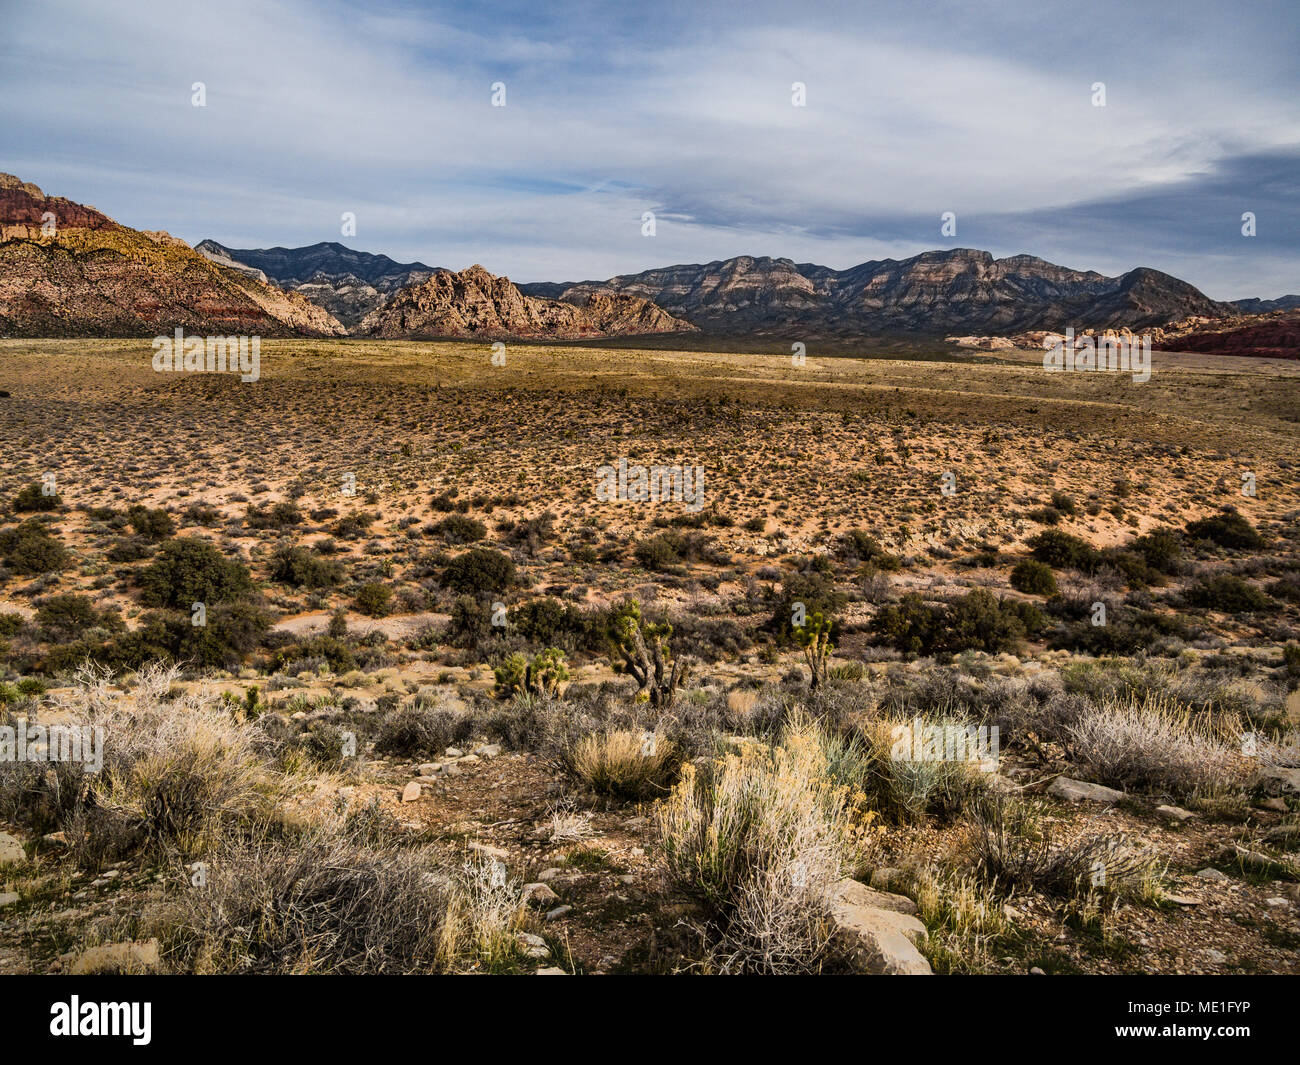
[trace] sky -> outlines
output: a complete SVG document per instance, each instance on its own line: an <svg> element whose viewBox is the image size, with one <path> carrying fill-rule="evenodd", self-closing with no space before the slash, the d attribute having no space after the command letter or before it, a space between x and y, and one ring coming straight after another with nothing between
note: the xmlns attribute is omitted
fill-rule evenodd
<svg viewBox="0 0 1300 1065"><path fill-rule="evenodd" d="M565 3L344 3L337 0L223 0L219 3L0 0L0 168L133 226L241 248L337 241L363 250L457 270L476 262L517 282L597 279L672 264L763 254L838 268L940 248L976 247L1000 256L1024 253L1113 276L1141 265L1176 274L1218 300L1300 293L1300 9L1294 0L1241 3L1034 0L905 2ZM1242 235L1244 213L1254 215L1256 236ZM355 235L342 234L344 212L355 216ZM955 214L955 234L941 231L945 213Z"/></svg>

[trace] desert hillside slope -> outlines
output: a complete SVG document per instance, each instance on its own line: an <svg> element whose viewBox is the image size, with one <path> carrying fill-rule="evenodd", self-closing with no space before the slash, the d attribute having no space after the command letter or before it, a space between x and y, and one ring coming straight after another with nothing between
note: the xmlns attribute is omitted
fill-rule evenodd
<svg viewBox="0 0 1300 1065"><path fill-rule="evenodd" d="M47 197L39 187L0 173L0 334L15 336L143 336L169 332L173 329L231 334L339 336L346 331L334 317L299 294L285 292L245 272L215 263L166 233L138 231L119 224L96 209L59 197Z"/></svg>

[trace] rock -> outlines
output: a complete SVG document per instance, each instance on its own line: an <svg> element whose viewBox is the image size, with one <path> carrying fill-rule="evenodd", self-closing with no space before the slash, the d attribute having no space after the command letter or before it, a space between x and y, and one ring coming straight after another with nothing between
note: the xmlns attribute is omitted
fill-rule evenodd
<svg viewBox="0 0 1300 1065"><path fill-rule="evenodd" d="M1165 901L1171 902L1177 905L1189 907L1199 905L1201 900L1194 897L1170 893L1166 893L1162 896Z"/></svg>
<svg viewBox="0 0 1300 1065"><path fill-rule="evenodd" d="M25 851L20 841L15 837L7 833L0 832L0 866L11 864L20 864L26 861Z"/></svg>
<svg viewBox="0 0 1300 1065"><path fill-rule="evenodd" d="M1155 812L1159 815L1177 822L1182 822L1196 816L1191 812L1179 807L1168 805L1162 805L1157 807Z"/></svg>
<svg viewBox="0 0 1300 1065"><path fill-rule="evenodd" d="M157 939L151 939L145 942L128 941L101 945L86 950L73 960L69 971L73 975L89 975L110 973L133 974L152 972L160 967L159 944Z"/></svg>
<svg viewBox="0 0 1300 1065"><path fill-rule="evenodd" d="M461 749L454 747L449 747L444 751L446 758L461 758L464 753Z"/></svg>
<svg viewBox="0 0 1300 1065"><path fill-rule="evenodd" d="M422 791L422 785L417 781L411 781L406 784L401 793L401 802L412 802L420 799Z"/></svg>
<svg viewBox="0 0 1300 1065"><path fill-rule="evenodd" d="M496 744L482 744L475 748L473 753L483 758L490 759L498 757L501 753L502 748Z"/></svg>
<svg viewBox="0 0 1300 1065"><path fill-rule="evenodd" d="M476 764L481 760L477 754L468 754L461 757L457 760L458 765Z"/></svg>
<svg viewBox="0 0 1300 1065"><path fill-rule="evenodd" d="M524 885L521 895L522 902L543 909L560 900L558 894L545 883L539 882Z"/></svg>
<svg viewBox="0 0 1300 1065"><path fill-rule="evenodd" d="M1124 797L1123 792L1097 784L1077 780L1059 775L1048 788L1048 792L1056 797L1072 802L1091 801L1106 803L1113 803Z"/></svg>
<svg viewBox="0 0 1300 1065"><path fill-rule="evenodd" d="M516 939L521 951L526 957L537 960L546 958L550 956L550 950L543 938L529 933L517 933Z"/></svg>
<svg viewBox="0 0 1300 1065"><path fill-rule="evenodd" d="M1225 881L1230 879L1226 874L1219 870L1211 867L1208 867L1198 871L1194 874L1199 878L1214 881Z"/></svg>
<svg viewBox="0 0 1300 1065"><path fill-rule="evenodd" d="M1206 953L1207 959L1214 964L1223 964L1228 960L1226 955L1222 952L1216 949L1209 949Z"/></svg>
<svg viewBox="0 0 1300 1065"><path fill-rule="evenodd" d="M542 871L538 876L538 880L542 882L548 881L554 878L562 876L565 873L563 869L556 867L551 867Z"/></svg>
<svg viewBox="0 0 1300 1065"><path fill-rule="evenodd" d="M417 776L431 776L442 771L443 767L441 763L423 763L417 767Z"/></svg>
<svg viewBox="0 0 1300 1065"><path fill-rule="evenodd" d="M1288 807L1284 799L1277 796L1262 799L1258 804L1260 808L1276 812L1284 813L1288 813Z"/></svg>
<svg viewBox="0 0 1300 1065"><path fill-rule="evenodd" d="M1046 975L1045 971L1039 967L1036 966L1029 969L1029 975Z"/></svg>
<svg viewBox="0 0 1300 1065"><path fill-rule="evenodd" d="M1292 767L1269 766L1261 769L1260 774L1264 779L1275 781L1279 784L1282 790L1296 794L1300 794L1300 768Z"/></svg>
<svg viewBox="0 0 1300 1065"><path fill-rule="evenodd" d="M13 892L4 892L0 894L0 908L11 905L20 901L20 895Z"/></svg>
<svg viewBox="0 0 1300 1065"><path fill-rule="evenodd" d="M572 912L573 908L571 905L561 905L547 912L544 919L548 922L557 920Z"/></svg>
<svg viewBox="0 0 1300 1065"><path fill-rule="evenodd" d="M509 851L491 845L478 842L470 842L468 848L489 857L504 860L509 857Z"/></svg>
<svg viewBox="0 0 1300 1065"><path fill-rule="evenodd" d="M1277 908L1290 906L1290 902L1288 899L1280 897L1270 897L1265 900L1267 906Z"/></svg>
<svg viewBox="0 0 1300 1065"><path fill-rule="evenodd" d="M896 975L932 975L931 966L917 948L926 942L926 930L921 922L901 907L911 901L874 890L855 880L843 880L834 888L832 899L832 914L837 942L857 971L868 973ZM892 908L884 908L879 904L882 900Z"/></svg>
<svg viewBox="0 0 1300 1065"><path fill-rule="evenodd" d="M569 975L566 971L561 968L552 966L538 969L534 975Z"/></svg>

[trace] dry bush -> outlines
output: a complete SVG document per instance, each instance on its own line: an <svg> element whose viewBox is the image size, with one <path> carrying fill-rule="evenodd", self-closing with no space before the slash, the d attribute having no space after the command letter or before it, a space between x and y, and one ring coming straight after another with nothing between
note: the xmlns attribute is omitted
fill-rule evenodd
<svg viewBox="0 0 1300 1065"><path fill-rule="evenodd" d="M375 752L380 755L411 756L441 756L448 747L467 741L474 733L475 721L472 715L444 707L429 708L418 697L412 703L388 714L381 723L375 745Z"/></svg>
<svg viewBox="0 0 1300 1065"><path fill-rule="evenodd" d="M1163 695L1149 695L1142 698L1107 699L1086 711L1069 730L1069 750L1073 762L1092 779L1118 788L1163 791L1178 797L1226 790L1247 785L1253 776L1252 766L1242 753L1240 727L1233 717L1194 713Z"/></svg>
<svg viewBox="0 0 1300 1065"><path fill-rule="evenodd" d="M865 792L871 805L885 817L897 823L915 822L929 815L950 816L962 810L968 802L986 792L986 778L979 761L956 758L941 758L917 760L899 756L897 746L901 729L911 728L917 719L884 716L864 724L860 733L868 756L860 762L865 771L855 785ZM971 725L965 718L934 716L920 718L922 726L965 731Z"/></svg>
<svg viewBox="0 0 1300 1065"><path fill-rule="evenodd" d="M788 728L779 747L750 743L737 752L724 754L705 772L686 765L681 782L658 810L657 819L668 874L680 889L701 900L709 908L716 944L713 961L722 971L780 973L816 971L825 962L832 931L829 915L832 888L855 869L859 854L853 802L848 789L833 782L821 735L813 725L801 721Z"/></svg>
<svg viewBox="0 0 1300 1065"><path fill-rule="evenodd" d="M929 863L906 870L907 892L915 901L928 933L924 951L936 971L942 973L970 973L984 971L992 966L992 947L1012 936L1013 931L1001 901L992 887L973 874L948 870Z"/></svg>
<svg viewBox="0 0 1300 1065"><path fill-rule="evenodd" d="M358 831L317 831L299 839L230 843L209 857L204 887L184 889L146 916L146 927L163 942L169 967L178 972L237 974L398 974L509 970L519 958L517 935L528 918L521 901L519 883L508 878L499 863L472 861L457 870L440 865L426 848L406 848L391 840L373 841Z"/></svg>
<svg viewBox="0 0 1300 1065"><path fill-rule="evenodd" d="M1154 855L1134 847L1122 836L1083 836L1062 844L1055 843L1044 822L1042 805L990 797L970 808L970 851L977 874L996 891L1033 890L1068 898L1100 911L1114 908L1122 900L1157 901L1161 895L1162 867Z"/></svg>
<svg viewBox="0 0 1300 1065"><path fill-rule="evenodd" d="M79 763L11 763L0 769L0 805L18 822L44 828L52 824L64 831L77 858L93 866L137 850L156 855L174 850L189 857L213 845L227 829L248 827L269 815L283 792L284 780L270 768L264 753L265 738L255 725L238 721L217 705L188 696L169 698L176 670L152 666L136 675L125 692L113 684L112 674L86 667L70 693L60 694L56 704L69 725L103 729L103 768L95 774Z"/></svg>
<svg viewBox="0 0 1300 1065"><path fill-rule="evenodd" d="M626 799L643 799L666 793L676 778L681 762L680 749L671 741L653 734L627 730L614 730L609 732L589 734L578 742L567 756L567 767L572 774L596 792Z"/></svg>

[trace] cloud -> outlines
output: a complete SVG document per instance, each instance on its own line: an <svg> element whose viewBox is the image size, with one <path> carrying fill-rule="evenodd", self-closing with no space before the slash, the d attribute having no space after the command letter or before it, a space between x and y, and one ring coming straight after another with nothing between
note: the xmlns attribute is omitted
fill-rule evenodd
<svg viewBox="0 0 1300 1065"><path fill-rule="evenodd" d="M920 15L907 5L665 4L648 14L595 5L327 5L230 0L222 5L106 5L59 0L11 12L0 72L0 120L8 131L5 167L58 193L92 203L128 224L241 246L338 240L341 212L358 214L357 247L453 267L476 261L521 280L586 278L749 252L841 266L953 244L939 236L940 213L958 213L958 243L1116 272L1143 263L1183 276L1220 297L1294 290L1300 254L1293 173L1300 140L1293 18L1273 3L1229 14L1193 1L1170 26L1157 3L946 5ZM1252 247L1226 239L1254 203L1272 222ZM660 216L655 238L640 236L643 210ZM206 83L208 107L190 106L192 82ZM491 107L491 85L506 83L508 107ZM1093 82L1106 82L1107 107L1092 107ZM791 106L792 83L807 85L807 107Z"/></svg>

